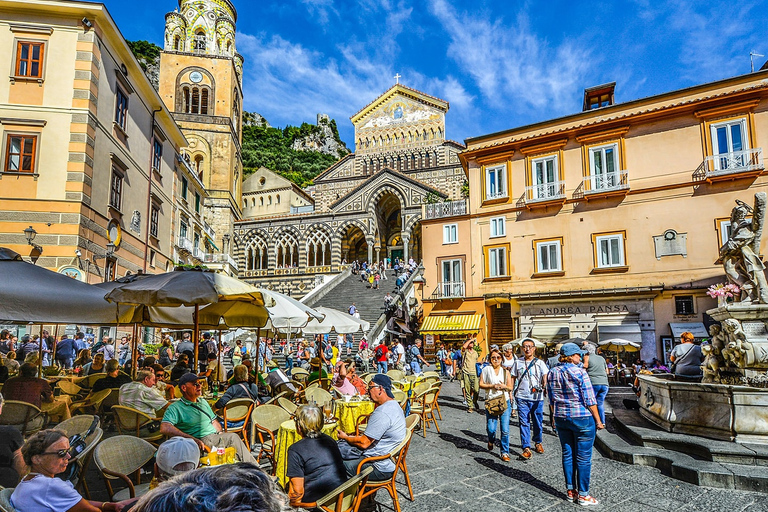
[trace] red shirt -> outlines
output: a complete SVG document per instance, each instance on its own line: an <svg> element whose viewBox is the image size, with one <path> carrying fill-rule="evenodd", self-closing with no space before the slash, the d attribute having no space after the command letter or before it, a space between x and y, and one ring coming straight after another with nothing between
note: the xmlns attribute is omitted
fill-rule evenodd
<svg viewBox="0 0 768 512"><path fill-rule="evenodd" d="M48 381L39 378L18 376L7 380L3 387L3 397L7 400L11 400L20 401L32 404L39 408L42 406L43 398L47 402L53 401L53 391Z"/></svg>
<svg viewBox="0 0 768 512"><path fill-rule="evenodd" d="M374 354L379 354L380 352L381 356L380 357L376 357L376 361L378 362L382 362L387 361L387 355L389 351L389 349L384 344L377 346L374 350Z"/></svg>

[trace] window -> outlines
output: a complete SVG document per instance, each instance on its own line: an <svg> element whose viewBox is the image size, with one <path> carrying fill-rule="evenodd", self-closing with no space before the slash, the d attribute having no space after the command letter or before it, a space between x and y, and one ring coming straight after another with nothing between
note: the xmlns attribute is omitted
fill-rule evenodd
<svg viewBox="0 0 768 512"><path fill-rule="evenodd" d="M506 235L505 228L505 217L490 218L490 237L502 237Z"/></svg>
<svg viewBox="0 0 768 512"><path fill-rule="evenodd" d="M561 194L558 177L558 158L556 154L532 160L532 178L531 199L544 199L557 197Z"/></svg>
<svg viewBox="0 0 768 512"><path fill-rule="evenodd" d="M503 198L508 197L506 182L506 165L498 165L500 166L486 167L485 199L488 200Z"/></svg>
<svg viewBox="0 0 768 512"><path fill-rule="evenodd" d="M598 190L615 187L620 184L618 159L618 144L613 144L589 148L590 186L590 190Z"/></svg>
<svg viewBox="0 0 768 512"><path fill-rule="evenodd" d="M268 267L268 258L267 245L263 240L259 239L250 243L246 250L246 270L266 270Z"/></svg>
<svg viewBox="0 0 768 512"><path fill-rule="evenodd" d="M625 265L624 250L624 234L609 234L603 235L595 236L596 262L596 268L602 268L621 267Z"/></svg>
<svg viewBox="0 0 768 512"><path fill-rule="evenodd" d="M452 244L458 242L457 230L458 228L457 224L447 224L443 226L443 244Z"/></svg>
<svg viewBox="0 0 768 512"><path fill-rule="evenodd" d="M462 269L462 259L441 260L441 281L439 291L442 297L462 297L465 295Z"/></svg>
<svg viewBox="0 0 768 512"><path fill-rule="evenodd" d="M127 123L128 97L118 86L116 94L116 99L115 116L114 121L118 127L124 131L126 130Z"/></svg>
<svg viewBox="0 0 768 512"><path fill-rule="evenodd" d="M22 135L8 134L6 141L6 156L4 170L6 172L22 172L35 173L35 165L37 141L37 136L33 135Z"/></svg>
<svg viewBox="0 0 768 512"><path fill-rule="evenodd" d="M200 239L200 234L196 232L195 231L193 238L193 249L197 250L199 249Z"/></svg>
<svg viewBox="0 0 768 512"><path fill-rule="evenodd" d="M507 246L495 246L487 249L487 277L491 278L507 276Z"/></svg>
<svg viewBox="0 0 768 512"><path fill-rule="evenodd" d="M181 195L182 199L186 200L187 199L188 189L188 181L186 177L182 177L181 180Z"/></svg>
<svg viewBox="0 0 768 512"><path fill-rule="evenodd" d="M195 212L200 214L201 197L199 193L197 192L195 192Z"/></svg>
<svg viewBox="0 0 768 512"><path fill-rule="evenodd" d="M536 254L536 273L561 272L562 270L561 247L562 239L535 242Z"/></svg>
<svg viewBox="0 0 768 512"><path fill-rule="evenodd" d="M153 143L153 150L152 165L153 169L159 172L161 167L162 155L163 147L162 142L155 136Z"/></svg>
<svg viewBox="0 0 768 512"><path fill-rule="evenodd" d="M714 123L710 126L711 132L713 156L722 155L720 158L716 158L714 163L716 170L722 170L741 167L748 165L748 156L740 152L748 149L749 145L746 139L747 135L746 122L745 118L719 123Z"/></svg>
<svg viewBox="0 0 768 512"><path fill-rule="evenodd" d="M153 204L151 205L150 222L150 235L158 239L159 208L157 205Z"/></svg>
<svg viewBox="0 0 768 512"><path fill-rule="evenodd" d="M44 45L42 42L29 42L19 41L17 47L15 74L16 77L34 78L41 78L42 76Z"/></svg>
<svg viewBox="0 0 768 512"><path fill-rule="evenodd" d="M694 297L691 295L687 295L683 296L675 296L675 315L691 315L695 314L694 307Z"/></svg>
<svg viewBox="0 0 768 512"><path fill-rule="evenodd" d="M718 236L718 248L722 247L730 239L731 231L731 225L730 218L721 218L715 220L717 234Z"/></svg>
<svg viewBox="0 0 768 512"><path fill-rule="evenodd" d="M307 237L307 265L310 266L331 265L331 238L327 233L321 230L316 230Z"/></svg>
<svg viewBox="0 0 768 512"><path fill-rule="evenodd" d="M184 221L180 221L180 230L179 232L180 238L186 239L187 237L188 226L187 225Z"/></svg>
<svg viewBox="0 0 768 512"><path fill-rule="evenodd" d="M109 205L120 212L121 206L124 174L116 168L114 166L112 170L110 193L110 198Z"/></svg>

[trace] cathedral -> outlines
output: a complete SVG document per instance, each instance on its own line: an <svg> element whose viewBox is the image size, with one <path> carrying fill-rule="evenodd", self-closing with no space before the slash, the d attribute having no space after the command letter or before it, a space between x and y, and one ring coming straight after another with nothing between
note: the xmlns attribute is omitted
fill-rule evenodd
<svg viewBox="0 0 768 512"><path fill-rule="evenodd" d="M287 213L275 214L257 207L244 210L252 216L235 222L233 248L240 278L263 287L269 287L303 296L326 276L342 272L344 262L361 261L376 262L395 258L420 260L422 251L420 224L423 204L460 199L466 178L458 157L464 145L445 139L445 116L449 107L448 102L397 83L350 118L355 128L356 152L346 156L316 177L311 192L312 203L305 206L291 206Z"/></svg>

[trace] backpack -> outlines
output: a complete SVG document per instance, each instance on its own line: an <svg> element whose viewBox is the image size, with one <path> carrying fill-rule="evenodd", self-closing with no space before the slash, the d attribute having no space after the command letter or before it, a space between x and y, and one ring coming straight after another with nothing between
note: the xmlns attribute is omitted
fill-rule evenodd
<svg viewBox="0 0 768 512"><path fill-rule="evenodd" d="M65 481L72 481L73 484L78 483L74 480L77 476L81 467L75 459L80 454L87 448L87 438L95 431L99 424L100 420L98 416L94 416L94 420L88 429L84 432L80 434L76 434L69 439L70 443L70 448L69 452L71 456L71 460L64 471L56 476Z"/></svg>
<svg viewBox="0 0 768 512"><path fill-rule="evenodd" d="M378 360L385 354L382 347L384 346L380 345L375 349L374 354L375 357L377 361Z"/></svg>
<svg viewBox="0 0 768 512"><path fill-rule="evenodd" d="M332 346L328 343L324 343L324 354L326 359L330 361L333 357L333 351Z"/></svg>

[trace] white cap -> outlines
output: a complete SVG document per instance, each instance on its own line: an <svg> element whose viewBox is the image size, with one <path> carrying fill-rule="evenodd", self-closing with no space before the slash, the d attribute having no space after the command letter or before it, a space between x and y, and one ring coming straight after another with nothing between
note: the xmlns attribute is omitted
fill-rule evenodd
<svg viewBox="0 0 768 512"><path fill-rule="evenodd" d="M171 438L160 445L157 451L156 458L156 462L159 469L164 473L171 476L179 474L189 470L189 468L181 469L175 469L180 465L184 463L189 463L194 464L193 468L198 468L200 459L200 450L197 444L193 439L177 436Z"/></svg>

